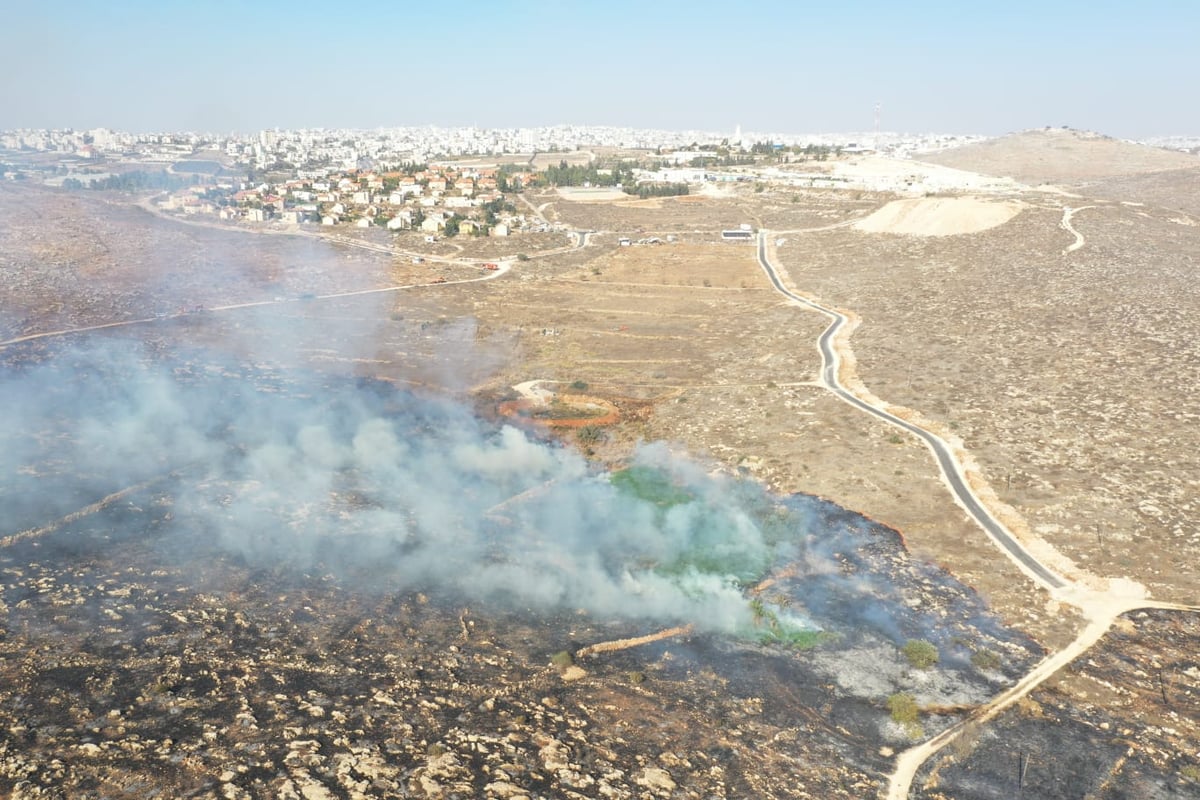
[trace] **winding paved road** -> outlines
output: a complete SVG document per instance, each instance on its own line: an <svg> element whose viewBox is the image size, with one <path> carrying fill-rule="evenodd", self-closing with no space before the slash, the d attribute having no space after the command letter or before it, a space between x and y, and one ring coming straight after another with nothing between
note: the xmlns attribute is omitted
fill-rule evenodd
<svg viewBox="0 0 1200 800"><path fill-rule="evenodd" d="M1071 643L1046 657L1015 684L934 737L916 745L900 754L882 796L888 800L908 800L912 782L922 764L964 732L969 724L981 724L993 718L1039 686L1102 639L1120 615L1138 609L1153 608L1192 612L1200 611L1196 605L1149 600L1142 586L1125 579L1108 579L1100 591L1084 583L1066 579L1040 562L985 508L968 483L948 444L932 433L867 402L850 392L839 380L840 359L833 342L849 320L846 316L787 290L767 253L768 231L759 231L757 260L776 290L797 304L819 312L832 319L817 341L822 361L820 384L854 407L920 438L932 450L941 472L955 499L1023 572L1057 598L1078 607L1088 622ZM1065 215L1065 228L1069 229L1069 215Z"/></svg>
<svg viewBox="0 0 1200 800"><path fill-rule="evenodd" d="M943 476L956 500L987 534L1024 573L1043 587L1052 590L1067 587L1068 581L1038 561L985 507L971 488L949 445L939 437L927 430L863 400L844 387L839 380L840 359L834 345L836 337L849 321L845 315L807 299L787 289L767 254L768 231L760 231L757 244L758 262L777 291L797 303L822 313L833 320L817 340L822 362L820 382L839 398L860 410L899 428L921 439L933 453Z"/></svg>

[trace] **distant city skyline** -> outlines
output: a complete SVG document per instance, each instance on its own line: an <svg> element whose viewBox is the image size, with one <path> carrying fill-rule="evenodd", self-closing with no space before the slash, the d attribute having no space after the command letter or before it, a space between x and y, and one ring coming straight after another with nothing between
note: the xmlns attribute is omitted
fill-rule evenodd
<svg viewBox="0 0 1200 800"><path fill-rule="evenodd" d="M878 103L881 130L995 135L1028 128L1066 125L1124 138L1200 134L1200 109L1186 93L1200 68L1193 32L1200 29L1200 3L1028 2L968 4L922 1L903 4L866 1L850 6L759 0L750 3L512 0L419 5L363 3L349 10L268 0L246 5L229 0L201 3L128 2L107 4L70 1L8 9L0 39L0 128L109 128L133 131L251 131L270 128L370 128L426 125L507 128L569 124L688 130L798 133L873 130Z"/></svg>

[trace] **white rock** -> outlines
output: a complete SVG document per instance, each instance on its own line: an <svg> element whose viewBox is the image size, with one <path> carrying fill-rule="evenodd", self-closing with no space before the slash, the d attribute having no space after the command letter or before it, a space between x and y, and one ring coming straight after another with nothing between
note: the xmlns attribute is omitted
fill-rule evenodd
<svg viewBox="0 0 1200 800"><path fill-rule="evenodd" d="M675 790L676 785L667 771L659 768L645 767L635 778L635 783L655 793L668 794Z"/></svg>

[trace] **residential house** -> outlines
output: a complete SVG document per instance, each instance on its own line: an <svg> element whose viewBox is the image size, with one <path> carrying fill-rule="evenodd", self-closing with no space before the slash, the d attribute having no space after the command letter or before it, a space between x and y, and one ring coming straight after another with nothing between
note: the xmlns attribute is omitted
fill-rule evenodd
<svg viewBox="0 0 1200 800"><path fill-rule="evenodd" d="M408 229L412 227L413 218L412 211L404 210L396 214L387 224L387 229L392 231Z"/></svg>
<svg viewBox="0 0 1200 800"><path fill-rule="evenodd" d="M445 226L446 216L440 212L428 215L422 222L420 227L422 231L429 233L436 233L442 230Z"/></svg>

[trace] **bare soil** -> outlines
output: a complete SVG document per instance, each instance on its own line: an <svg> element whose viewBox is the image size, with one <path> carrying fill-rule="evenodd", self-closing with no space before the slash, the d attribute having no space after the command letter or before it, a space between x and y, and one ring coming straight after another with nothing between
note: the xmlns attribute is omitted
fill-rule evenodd
<svg viewBox="0 0 1200 800"><path fill-rule="evenodd" d="M1050 183L1065 185L1094 180L1200 166L1200 158L1189 154L1122 141L1095 133L1070 129L1048 128L1023 131L1006 136L921 156L922 161L992 175L1011 177L1031 185Z"/></svg>

